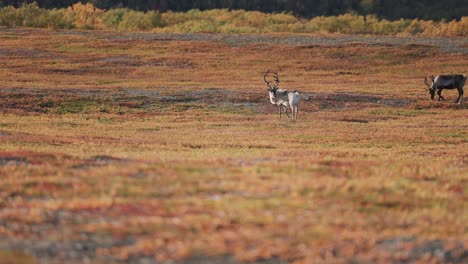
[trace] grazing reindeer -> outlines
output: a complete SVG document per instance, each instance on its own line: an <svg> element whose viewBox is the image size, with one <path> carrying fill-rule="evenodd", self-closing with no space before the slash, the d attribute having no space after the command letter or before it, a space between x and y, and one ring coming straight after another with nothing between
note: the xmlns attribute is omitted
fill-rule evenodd
<svg viewBox="0 0 468 264"><path fill-rule="evenodd" d="M465 83L467 79L467 75L456 74L451 75L444 75L430 76L431 82L425 76L424 82L426 85L431 96L431 98L433 101L436 91L438 95L438 100L445 100L441 93L443 89L457 89L459 96L455 103L461 104L464 92L463 89Z"/></svg>
<svg viewBox="0 0 468 264"><path fill-rule="evenodd" d="M278 74L274 72L270 72L270 70L267 70L264 75L264 81L268 87L269 96L271 104L277 105L278 107L280 119L282 115L282 108L284 108L284 111L288 117L290 117L288 113L288 107L290 107L292 112L293 118L295 120L297 120L298 109L300 101L300 96L299 92L295 91L290 91L282 89L278 89L279 81ZM266 77L269 73L273 74L274 81L274 85L273 87L269 84L273 81L267 81Z"/></svg>

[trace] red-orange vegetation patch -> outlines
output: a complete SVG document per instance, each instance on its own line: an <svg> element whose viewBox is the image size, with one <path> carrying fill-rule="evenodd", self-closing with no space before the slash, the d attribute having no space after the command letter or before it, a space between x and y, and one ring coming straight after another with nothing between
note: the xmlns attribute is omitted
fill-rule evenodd
<svg viewBox="0 0 468 264"><path fill-rule="evenodd" d="M453 101L458 98L458 93L452 90L452 92L449 96L443 95L446 99L445 101L431 100L429 95L427 95L427 100L420 100L415 103L413 107L416 109L430 109L457 110L461 110L468 109L468 103L458 104L457 104Z"/></svg>
<svg viewBox="0 0 468 264"><path fill-rule="evenodd" d="M9 137L4 139L10 141L18 141L28 143L35 143L39 144L44 145L58 146L71 143L69 139L59 137L45 134L34 134L19 132L11 132Z"/></svg>
<svg viewBox="0 0 468 264"><path fill-rule="evenodd" d="M116 204L111 206L108 210L109 216L130 216L134 217L141 216L158 216L169 217L174 216L167 209L162 206L158 205L151 204L145 203L134 203L130 204Z"/></svg>
<svg viewBox="0 0 468 264"><path fill-rule="evenodd" d="M68 210L73 213L98 213L103 216L118 219L122 219L128 217L151 217L155 216L162 217L172 217L175 215L163 206L150 203L135 202L133 203L119 203L118 201L114 201L111 197L108 203L88 203L90 204L82 203L78 204Z"/></svg>
<svg viewBox="0 0 468 264"><path fill-rule="evenodd" d="M142 104L141 102L137 102L133 101L134 102L122 102L118 103L120 107L121 106L131 108L140 108Z"/></svg>
<svg viewBox="0 0 468 264"><path fill-rule="evenodd" d="M2 104L0 105L0 109L2 109L2 112L44 112L44 108L40 107L41 99L35 95L27 94L7 94L3 92L0 92L0 99L2 100Z"/></svg>
<svg viewBox="0 0 468 264"><path fill-rule="evenodd" d="M328 161L323 161L319 163L322 165L340 169L352 168L359 167L357 168L374 166L378 163L375 161L364 161L355 160L351 161L341 160L332 160Z"/></svg>

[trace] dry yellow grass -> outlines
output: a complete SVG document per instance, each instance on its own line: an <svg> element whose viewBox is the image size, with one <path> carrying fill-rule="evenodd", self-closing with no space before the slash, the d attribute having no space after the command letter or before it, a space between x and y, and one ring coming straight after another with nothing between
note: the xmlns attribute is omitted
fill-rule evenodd
<svg viewBox="0 0 468 264"><path fill-rule="evenodd" d="M74 250L95 260L130 259L143 255L162 260L211 255L233 255L240 261L276 258L296 263L361 261L380 262L403 259L442 262L446 260L430 253L415 257L407 252L429 241L442 241L446 251L455 257L466 251L467 233L467 190L468 104L455 105L456 91L444 91L447 102L429 101L422 79L425 75L466 71L467 54L446 54L431 46L392 46L359 44L333 45L280 45L266 44L230 45L224 42L188 41L158 41L125 34L65 31L11 30L0 34L0 178L0 247L28 249L27 241L45 241L51 245L64 244L67 251L77 242L90 246L89 250ZM282 87L297 89L305 94L297 122L277 118L275 108L269 104L262 78L265 69L279 70ZM385 242L402 239L401 251L388 249ZM48 258L80 262L79 258L57 253Z"/></svg>

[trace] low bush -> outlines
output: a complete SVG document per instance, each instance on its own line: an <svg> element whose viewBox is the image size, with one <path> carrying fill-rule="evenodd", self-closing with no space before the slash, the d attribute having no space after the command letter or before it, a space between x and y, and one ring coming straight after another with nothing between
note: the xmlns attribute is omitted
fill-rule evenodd
<svg viewBox="0 0 468 264"><path fill-rule="evenodd" d="M66 10L67 15L73 19L73 23L76 28L83 29L100 29L104 28L102 20L103 15L104 11L100 9L96 8L90 3L84 4L78 2Z"/></svg>
<svg viewBox="0 0 468 264"><path fill-rule="evenodd" d="M29 4L25 4L16 10L16 26L35 27L40 27L38 28L46 27L48 22L48 14L47 10L39 8L36 2Z"/></svg>
<svg viewBox="0 0 468 264"><path fill-rule="evenodd" d="M106 28L111 29L123 31L142 30L149 30L158 27L162 26L161 20L161 16L159 12L151 11L145 13L123 8L116 9L110 10L104 13L102 17L103 18L103 22Z"/></svg>
<svg viewBox="0 0 468 264"><path fill-rule="evenodd" d="M6 6L8 7L0 8L0 26L6 26L8 27L17 25L16 24L16 9L10 6Z"/></svg>
<svg viewBox="0 0 468 264"><path fill-rule="evenodd" d="M123 8L119 8L117 9L113 9L108 11L103 14L103 22L106 27L112 29L116 30L120 27L119 26L123 19L124 15L130 11L129 9Z"/></svg>
<svg viewBox="0 0 468 264"><path fill-rule="evenodd" d="M74 21L71 16L67 14L66 10L62 9L53 9L48 12L46 21L47 25L48 28L61 29L69 29L74 28Z"/></svg>

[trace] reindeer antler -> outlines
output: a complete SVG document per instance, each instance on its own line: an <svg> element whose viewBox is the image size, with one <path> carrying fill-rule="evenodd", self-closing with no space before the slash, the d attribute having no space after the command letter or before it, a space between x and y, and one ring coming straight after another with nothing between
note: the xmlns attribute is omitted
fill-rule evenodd
<svg viewBox="0 0 468 264"><path fill-rule="evenodd" d="M275 72L273 78L274 76L275 86L277 88L279 84L279 80L278 73Z"/></svg>
<svg viewBox="0 0 468 264"><path fill-rule="evenodd" d="M271 70L267 70L264 75L264 81L269 88L272 89L277 88L279 84L279 80L278 73L270 71ZM273 87L270 86L270 83L273 81L267 81L266 78L269 73L272 73L273 75L274 81L275 83Z"/></svg>

